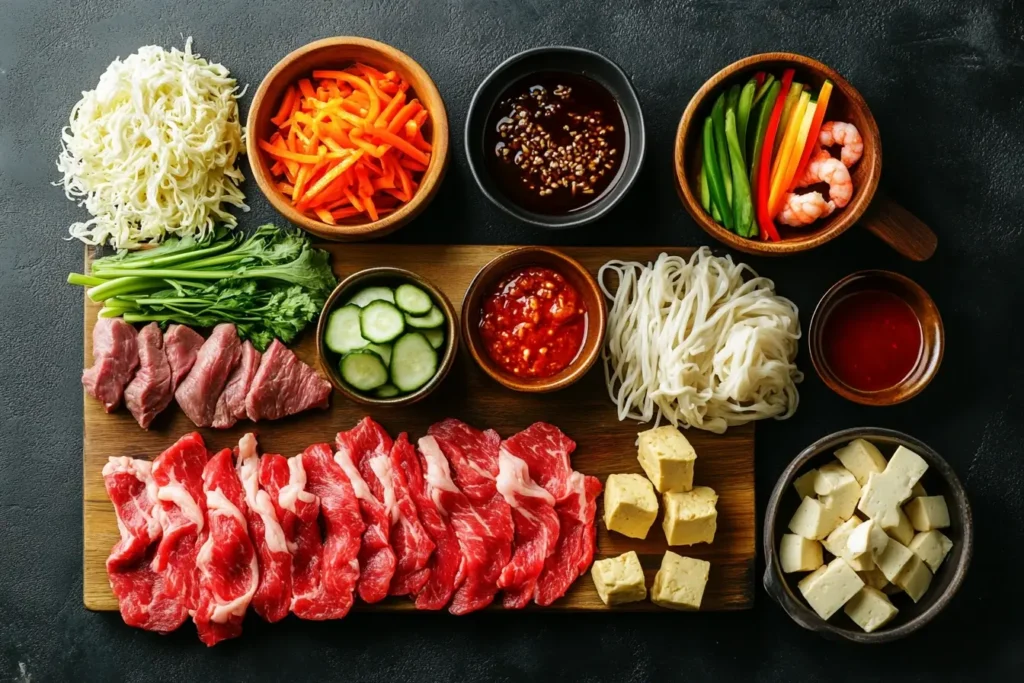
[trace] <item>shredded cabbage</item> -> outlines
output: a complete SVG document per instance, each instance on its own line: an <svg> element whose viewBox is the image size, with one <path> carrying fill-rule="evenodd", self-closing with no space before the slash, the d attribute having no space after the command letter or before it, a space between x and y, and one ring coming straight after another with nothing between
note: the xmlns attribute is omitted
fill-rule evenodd
<svg viewBox="0 0 1024 683"><path fill-rule="evenodd" d="M71 236L93 246L107 242L119 250L160 241L170 234L202 238L211 233L218 222L233 228L237 223L226 204L248 211L240 185L244 178L235 161L245 151L236 98L244 94L224 66L210 63L191 51L191 37L186 40L184 52L147 45L124 60L115 59L101 77L95 90L87 91L71 111L70 124L62 131L62 150L57 162L67 197L84 205L94 218L69 226Z"/></svg>

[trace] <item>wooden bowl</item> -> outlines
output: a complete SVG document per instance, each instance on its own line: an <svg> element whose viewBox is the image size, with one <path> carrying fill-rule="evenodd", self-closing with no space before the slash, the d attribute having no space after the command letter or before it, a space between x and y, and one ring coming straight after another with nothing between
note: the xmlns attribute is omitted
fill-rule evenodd
<svg viewBox="0 0 1024 683"><path fill-rule="evenodd" d="M446 109L438 89L424 69L408 55L386 44L360 37L334 37L313 42L293 51L276 64L262 81L253 98L247 121L247 153L257 184L275 209L292 223L323 239L343 241L355 241L381 237L398 229L413 219L430 203L440 186L449 158L449 133ZM298 212L286 196L277 188L269 169L268 157L258 146L258 140L267 138L271 125L270 119L274 116L287 87L316 69L332 69L343 68L355 62L362 62L384 71L396 70L409 84L411 90L429 112L428 122L423 129L423 135L433 146L430 162L412 199L394 212L371 222L357 218L342 220L335 226Z"/></svg>
<svg viewBox="0 0 1024 683"><path fill-rule="evenodd" d="M425 398L441 384L453 365L458 350L458 328L455 308L441 290L427 280L408 270L390 267L375 267L356 272L339 283L325 302L318 321L316 346L318 359L321 368L335 389L354 402L368 406L401 406L413 404ZM444 314L445 343L437 372L429 382L414 392L391 398L378 398L360 393L348 385L341 377L338 366L340 356L326 346L324 337L329 314L358 290L370 286L381 286L396 287L403 283L412 283L427 292Z"/></svg>
<svg viewBox="0 0 1024 683"><path fill-rule="evenodd" d="M594 277L577 261L552 248L528 246L507 251L486 264L477 274L468 288L462 308L461 329L464 343L478 366L495 381L514 391L537 393L552 392L569 386L584 376L597 360L603 347L606 329L607 309L604 297ZM540 266L549 268L561 274L579 292L587 310L587 323L584 341L574 360L563 370L547 378L520 378L506 372L491 359L479 334L479 328L483 299L492 293L502 279L511 271L528 266Z"/></svg>
<svg viewBox="0 0 1024 683"><path fill-rule="evenodd" d="M812 444L794 459L779 478L768 503L763 530L763 549L766 560L764 585L768 593L800 626L832 638L840 638L859 643L882 643L900 639L923 627L943 610L963 583L973 552L973 530L972 511L963 486L949 464L934 450L919 440L898 431L871 427L849 429L831 434ZM914 603L905 595L892 596L899 613L888 625L871 633L864 632L841 611L827 621L820 618L806 602L797 589L797 583L804 573L783 574L778 554L779 543L800 500L792 485L793 481L811 467L818 467L833 459L832 452L857 437L876 444L887 458L901 445L912 450L928 462L929 468L920 482L929 495L944 495L950 515L951 527L941 530L954 544L920 602Z"/></svg>
<svg viewBox="0 0 1024 683"><path fill-rule="evenodd" d="M811 359L817 373L829 388L847 399L864 405L885 406L903 402L919 394L930 382L937 373L944 354L944 329L941 316L935 303L922 287L903 275L883 270L869 270L853 273L836 283L820 299L812 316L809 331L809 347ZM896 385L877 391L862 391L843 382L828 365L824 350L823 330L827 319L837 302L853 293L867 290L880 290L893 293L909 305L921 324L922 338L922 351L917 363L908 375Z"/></svg>
<svg viewBox="0 0 1024 683"><path fill-rule="evenodd" d="M751 56L733 63L712 76L694 95L685 109L677 131L674 154L676 186L685 207L696 222L713 237L741 251L752 254L781 255L805 251L821 245L840 235L858 221L907 257L916 260L926 260L935 252L937 237L927 226L891 200L881 198L873 202L881 173L882 152L879 131L871 111L859 92L834 70L812 58L790 53L766 53ZM854 187L853 196L847 206L803 229L778 226L782 241L768 242L758 238L744 238L717 223L701 206L699 196L700 151L703 124L721 90L734 83L743 83L757 71L770 71L778 78L786 67L796 69L796 81L809 84L816 92L827 78L834 84L825 119L850 122L856 126L864 141L863 156L850 171Z"/></svg>

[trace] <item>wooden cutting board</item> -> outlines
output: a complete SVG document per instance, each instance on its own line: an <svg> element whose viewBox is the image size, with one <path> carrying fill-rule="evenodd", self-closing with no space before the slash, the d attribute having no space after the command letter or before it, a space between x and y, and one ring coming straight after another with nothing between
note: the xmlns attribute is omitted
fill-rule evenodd
<svg viewBox="0 0 1024 683"><path fill-rule="evenodd" d="M642 472L636 459L635 436L644 427L632 422L619 422L606 391L600 362L576 385L554 394L532 395L513 392L498 385L477 368L467 352L461 349L456 364L442 386L426 400L409 407L376 410L371 414L394 436L407 430L414 439L424 435L429 424L453 416L479 428L492 428L507 437L541 419L556 425L577 442L573 468L604 480L612 473ZM752 608L754 596L755 547L754 428L750 425L717 435L693 429L685 433L698 453L694 483L712 487L718 494L718 527L714 543L672 549L681 554L710 561L711 569L702 610L734 610ZM140 429L126 408L107 415L97 400L84 396L84 604L91 610L117 610L117 602L109 587L104 562L119 536L114 511L105 493L101 470L109 456L155 457L194 426L174 404L155 420L149 431ZM332 253L335 272L341 277L371 266L389 265L413 270L439 286L459 310L471 278L490 260L512 246L416 246L373 244L321 244ZM332 442L336 433L351 427L368 412L336 394L328 411L313 411L274 422L240 423L230 430L200 429L210 450L233 446L246 431L257 431L261 451L294 455L313 442ZM645 541L608 533L601 520L603 505L598 499L598 559L634 550L638 553L650 587L667 547L659 516ZM609 259L650 261L662 251L688 256L691 248L611 247L564 248L593 273ZM588 574L579 578L565 597L547 609L578 611L605 611ZM85 366L92 364L92 332L99 306L85 297ZM310 326L295 349L302 360L316 367L314 326ZM365 609L412 610L410 600L393 598ZM635 611L660 609L645 601L614 608Z"/></svg>

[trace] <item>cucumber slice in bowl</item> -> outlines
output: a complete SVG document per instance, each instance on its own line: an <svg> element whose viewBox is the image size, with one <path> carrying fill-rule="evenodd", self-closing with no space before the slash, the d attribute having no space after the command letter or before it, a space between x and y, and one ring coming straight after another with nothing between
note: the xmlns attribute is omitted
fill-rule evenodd
<svg viewBox="0 0 1024 683"><path fill-rule="evenodd" d="M405 315L405 321L408 326L417 329L430 329L437 328L444 324L445 320L444 315L437 306L432 306L426 314L422 316L417 316Z"/></svg>
<svg viewBox="0 0 1024 683"><path fill-rule="evenodd" d="M439 328L434 328L432 329L423 330L423 333L428 342L434 350L439 350L444 344L445 338L445 334L443 330Z"/></svg>
<svg viewBox="0 0 1024 683"><path fill-rule="evenodd" d="M363 308L373 301L380 300L388 301L390 303L395 303L395 293L391 288L380 286L373 286L364 288L359 291L349 299L346 305L354 305Z"/></svg>
<svg viewBox="0 0 1024 683"><path fill-rule="evenodd" d="M385 384L373 391L374 397L384 399L397 397L401 393L398 388L391 384Z"/></svg>
<svg viewBox="0 0 1024 683"><path fill-rule="evenodd" d="M371 351L377 354L382 360L386 366L390 366L392 351L392 347L390 344L378 345L380 344L369 343L365 348L365 350Z"/></svg>
<svg viewBox="0 0 1024 683"><path fill-rule="evenodd" d="M371 342L379 344L388 343L399 337L405 331L405 322L403 313L393 304L383 300L374 300L366 305L360 312L360 327L362 336Z"/></svg>
<svg viewBox="0 0 1024 683"><path fill-rule="evenodd" d="M340 374L345 381L358 391L365 392L373 390L386 384L388 380L388 370L383 361L376 353L366 350L357 350L344 356L339 365Z"/></svg>
<svg viewBox="0 0 1024 683"><path fill-rule="evenodd" d="M429 295L417 286L410 284L402 284L394 292L395 299L394 303L404 312L413 316L421 316L427 314L434 305Z"/></svg>
<svg viewBox="0 0 1024 683"><path fill-rule="evenodd" d="M325 344L333 351L343 355L358 349L366 347L370 342L361 335L360 314L360 309L353 305L347 305L333 311L330 315L324 337Z"/></svg>
<svg viewBox="0 0 1024 683"><path fill-rule="evenodd" d="M416 332L410 332L399 337L393 346L392 361L390 371L391 381L401 392L413 392L427 384L437 373L439 362L438 355L422 333Z"/></svg>

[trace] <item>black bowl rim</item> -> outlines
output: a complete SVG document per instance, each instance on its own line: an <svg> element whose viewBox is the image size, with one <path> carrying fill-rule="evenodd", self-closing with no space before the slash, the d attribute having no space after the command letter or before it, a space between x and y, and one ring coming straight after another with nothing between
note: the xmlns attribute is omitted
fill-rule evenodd
<svg viewBox="0 0 1024 683"><path fill-rule="evenodd" d="M590 49L565 45L551 45L531 48L512 55L493 68L475 90L468 109L464 129L464 143L470 170L479 189L492 203L511 216L532 225L554 230L572 228L593 222L605 215L620 202L634 185L639 176L646 152L645 124L640 100L630 78L620 66L608 57ZM544 54L571 53L601 62L620 76L625 84L625 90L613 94L625 110L627 100L634 111L639 122L638 130L629 129L630 143L627 159L622 162L623 176L614 181L613 189L589 207L581 211L577 220L566 221L564 215L548 216L522 209L504 197L488 191L482 177L486 170L478 167L480 163L478 151L474 152L475 146L470 139L470 127L481 104L484 91L503 76L508 69L518 63L536 55ZM626 165L631 162L635 154L636 166L631 172L626 173Z"/></svg>
<svg viewBox="0 0 1024 683"><path fill-rule="evenodd" d="M762 541L766 567L763 581L767 592L797 624L806 629L858 643L871 644L889 642L903 638L925 626L945 608L962 585L972 557L974 541L972 511L966 492L952 467L939 453L922 441L901 431L878 427L854 427L831 433L819 439L801 451L787 466L776 482L766 509L762 532ZM780 562L775 552L775 529L782 496L786 494L797 472L813 458L822 454L831 447L856 438L881 438L912 449L926 459L947 483L954 498L952 505L963 530L960 559L944 592L935 596L933 602L917 616L902 624L870 633L841 627L822 619L793 591L781 570Z"/></svg>

